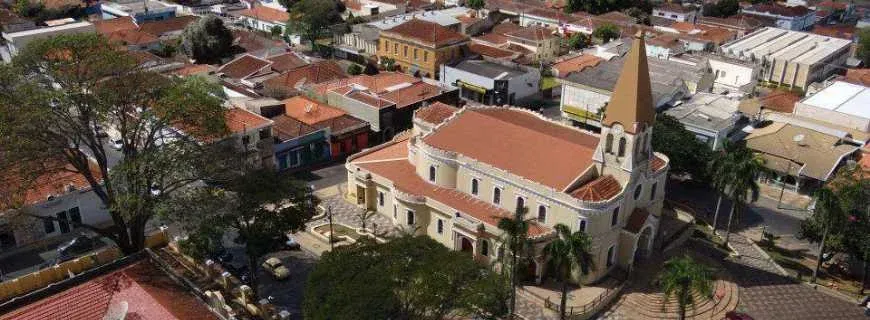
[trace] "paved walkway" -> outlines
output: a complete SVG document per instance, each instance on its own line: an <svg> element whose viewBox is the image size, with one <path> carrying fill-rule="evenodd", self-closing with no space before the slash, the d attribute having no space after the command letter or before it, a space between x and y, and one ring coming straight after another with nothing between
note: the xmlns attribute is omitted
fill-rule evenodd
<svg viewBox="0 0 870 320"><path fill-rule="evenodd" d="M516 314L527 320L555 320L560 318L557 313L551 310L547 309L539 303L535 303L531 298L522 293L518 293L516 303Z"/></svg>
<svg viewBox="0 0 870 320"><path fill-rule="evenodd" d="M358 228L362 226L362 221L359 217L364 210L345 200L339 195L334 195L323 198L321 204L325 208L331 208L333 216L333 222L347 225L351 227ZM376 235L380 237L389 237L398 236L401 231L393 225L392 219L384 215L375 213L368 218L366 222L366 228L373 230ZM314 220L309 223L310 226L328 222L327 216L318 220Z"/></svg>

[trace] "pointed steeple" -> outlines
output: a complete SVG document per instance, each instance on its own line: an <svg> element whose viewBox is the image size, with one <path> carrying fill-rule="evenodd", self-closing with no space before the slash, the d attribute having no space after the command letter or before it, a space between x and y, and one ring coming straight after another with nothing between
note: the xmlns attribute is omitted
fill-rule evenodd
<svg viewBox="0 0 870 320"><path fill-rule="evenodd" d="M647 127L653 125L655 118L655 113L651 91L648 65L645 47L643 31L639 31L636 35L631 48L625 60L622 71L617 81L609 103L606 108L603 121L604 126L610 127L615 123L620 123L626 132L634 134L641 130L641 126Z"/></svg>

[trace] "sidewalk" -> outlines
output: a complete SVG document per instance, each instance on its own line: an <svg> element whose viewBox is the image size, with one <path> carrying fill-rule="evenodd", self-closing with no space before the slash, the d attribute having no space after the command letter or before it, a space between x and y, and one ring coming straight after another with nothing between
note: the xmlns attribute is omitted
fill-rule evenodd
<svg viewBox="0 0 870 320"><path fill-rule="evenodd" d="M799 210L806 210L812 201L810 196L800 194L787 187L784 190L782 187L759 182L760 195L764 197L777 202L780 208ZM780 196L781 198L781 204L780 201Z"/></svg>

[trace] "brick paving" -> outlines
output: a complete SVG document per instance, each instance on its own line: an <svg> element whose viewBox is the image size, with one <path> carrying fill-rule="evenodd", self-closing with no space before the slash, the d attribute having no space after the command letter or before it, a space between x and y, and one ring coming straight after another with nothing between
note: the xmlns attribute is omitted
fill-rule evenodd
<svg viewBox="0 0 870 320"><path fill-rule="evenodd" d="M362 221L359 216L364 210L345 200L339 195L334 195L321 199L321 205L325 208L331 208L333 216L333 222L347 225L353 227L358 228L362 226ZM401 230L395 227L391 218L377 213L368 218L366 225L367 229L373 230L376 235L380 237L393 237L401 234ZM313 225L328 222L327 216L318 220L314 220L308 224Z"/></svg>
<svg viewBox="0 0 870 320"><path fill-rule="evenodd" d="M534 302L528 297L522 294L518 294L516 301L516 311L515 313L524 319L529 320L554 320L559 319L559 315L539 304Z"/></svg>

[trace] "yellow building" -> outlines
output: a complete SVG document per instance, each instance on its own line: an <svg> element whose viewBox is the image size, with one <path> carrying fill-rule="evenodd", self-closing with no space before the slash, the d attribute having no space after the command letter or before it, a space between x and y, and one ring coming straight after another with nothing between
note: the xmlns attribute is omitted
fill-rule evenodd
<svg viewBox="0 0 870 320"><path fill-rule="evenodd" d="M574 231L582 230L592 237L596 268L590 275L576 280L586 283L597 281L615 269L629 270L636 260L649 256L658 231L669 161L666 156L651 151L650 137L655 117L643 41L638 37L635 41L616 86L614 98L606 110L602 132L600 136L552 121L527 109L496 107L466 107L460 110L441 104L434 104L415 112L414 129L388 143L353 156L347 162L349 200L392 219L395 227L427 235L450 248L468 252L481 261L495 261L504 251L500 242L502 231L496 227L502 217L512 217L519 207L526 209L531 222L529 235L536 249L525 274L537 282L546 276L546 260L540 249L554 237L554 225L564 224Z"/></svg>
<svg viewBox="0 0 870 320"><path fill-rule="evenodd" d="M463 49L469 42L468 37L453 30L434 23L417 19L413 19L390 29L381 32L378 48L378 55L380 62L384 63L385 58L394 60L401 71L437 79L440 65L459 58L463 56Z"/></svg>

